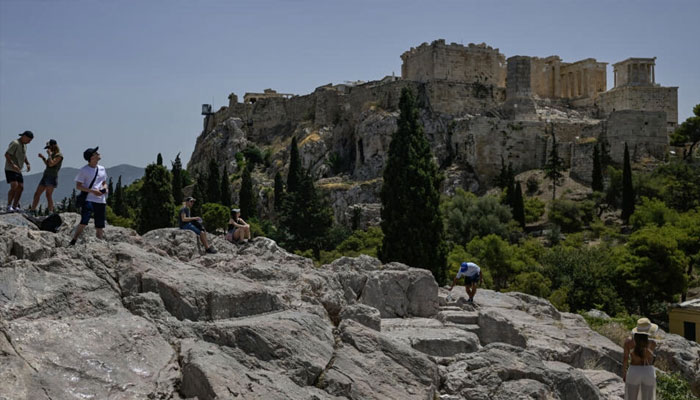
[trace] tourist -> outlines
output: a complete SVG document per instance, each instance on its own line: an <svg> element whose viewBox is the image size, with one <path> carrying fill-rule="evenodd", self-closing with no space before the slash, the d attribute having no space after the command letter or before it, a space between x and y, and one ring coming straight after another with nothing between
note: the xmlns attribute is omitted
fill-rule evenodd
<svg viewBox="0 0 700 400"><path fill-rule="evenodd" d="M623 380L625 383L625 400L632 399L637 400L640 392L642 400L650 400L655 398L656 381L655 370L653 365L655 357L654 352L656 348L656 342L650 338L657 332L658 328L657 324L652 324L648 318L642 318L637 321L637 325L632 331L633 336L626 339L624 344L623 367Z"/></svg>
<svg viewBox="0 0 700 400"><path fill-rule="evenodd" d="M235 208L231 210L231 215L230 219L228 223L228 232L226 236L227 240L233 243L240 242L246 242L251 239L250 227L240 216L240 209Z"/></svg>
<svg viewBox="0 0 700 400"><path fill-rule="evenodd" d="M52 139L47 142L47 143L44 149L47 151L47 157L40 153L38 155L46 165L46 168L35 192L31 209L32 211L36 211L36 208L40 200L41 195L45 190L49 213L54 213L54 203L51 195L57 186L58 174L62 164L63 156L61 153L56 140Z"/></svg>
<svg viewBox="0 0 700 400"><path fill-rule="evenodd" d="M480 268L477 264L470 262L462 262L459 270L453 281L450 291L451 291L459 278L464 277L465 281L465 289L468 296L468 302L472 302L477 291L477 281L481 286L483 283L483 276Z"/></svg>
<svg viewBox="0 0 700 400"><path fill-rule="evenodd" d="M196 234L200 239L206 250L206 253L213 254L217 253L216 249L209 245L207 239L205 228L201 224L202 220L200 217L192 216L190 210L196 200L192 197L187 197L181 209L178 214L179 224L180 229L190 230Z"/></svg>
<svg viewBox="0 0 700 400"><path fill-rule="evenodd" d="M103 239L104 235L103 232L106 221L107 174L105 167L97 164L101 158L97 147L84 150L83 157L89 163L80 169L75 179L77 191L83 192L78 196L84 196L84 204L81 205L81 220L72 239L69 244L69 246L75 245L76 241L87 225L91 217L94 217L97 238Z"/></svg>
<svg viewBox="0 0 700 400"><path fill-rule="evenodd" d="M31 142L34 136L31 131L25 131L19 135L19 138L12 141L9 146L5 154L6 161L5 166L5 173L6 181L10 187L8 194L7 207L7 212L21 211L20 200L24 183L22 173L23 164L26 164L26 172L30 171L30 164L26 157L26 145Z"/></svg>

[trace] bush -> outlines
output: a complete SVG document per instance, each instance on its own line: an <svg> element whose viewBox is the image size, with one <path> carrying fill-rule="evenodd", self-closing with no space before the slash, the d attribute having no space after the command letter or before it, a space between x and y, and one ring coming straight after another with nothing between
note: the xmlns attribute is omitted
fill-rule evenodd
<svg viewBox="0 0 700 400"><path fill-rule="evenodd" d="M534 176L531 176L527 179L526 184L526 191L528 195L532 195L536 193L539 189L539 183L538 179Z"/></svg>
<svg viewBox="0 0 700 400"><path fill-rule="evenodd" d="M526 223L532 223L536 222L541 218L545 211L545 203L538 198L534 197L531 197L526 199L524 203L525 211L525 219Z"/></svg>
<svg viewBox="0 0 700 400"><path fill-rule="evenodd" d="M676 373L667 374L661 373L657 375L657 390L656 392L659 396L659 400L689 400L698 399L698 397L694 396L688 383L679 373L675 372Z"/></svg>
<svg viewBox="0 0 700 400"><path fill-rule="evenodd" d="M634 228L636 230L648 225L653 225L660 227L668 223L673 224L678 221L678 213L674 210L668 207L663 201L656 199L650 199L646 197L642 197L641 204L637 205L634 213L630 218L630 223Z"/></svg>
<svg viewBox="0 0 700 400"><path fill-rule="evenodd" d="M551 205L550 212L548 217L550 222L560 226L563 232L576 232L581 230L584 224L591 224L595 215L595 204L592 200L587 200L580 202L576 202L569 200L554 200Z"/></svg>
<svg viewBox="0 0 700 400"><path fill-rule="evenodd" d="M129 218L121 217L115 214L110 206L106 206L106 217L107 221L110 225L122 227L126 228L135 229L135 223L133 219Z"/></svg>
<svg viewBox="0 0 700 400"><path fill-rule="evenodd" d="M498 198L491 196L478 197L458 188L456 194L451 198L440 205L446 220L447 238L458 244L467 243L475 238L495 234L503 238L509 238L511 230L510 222L512 219L510 207L501 203Z"/></svg>
<svg viewBox="0 0 700 400"><path fill-rule="evenodd" d="M343 256L354 257L364 254L374 257L377 257L377 250L381 245L383 238L383 234L380 227L376 226L367 228L367 231L357 230L354 232L342 242L332 251L321 251L319 262L321 265L329 263Z"/></svg>
<svg viewBox="0 0 700 400"><path fill-rule="evenodd" d="M202 217L204 226L208 231L213 232L218 229L225 230L229 219L229 210L227 207L217 203L206 203L202 205Z"/></svg>
<svg viewBox="0 0 700 400"><path fill-rule="evenodd" d="M529 272L523 272L514 277L513 283L509 286L507 291L517 291L539 297L546 298L550 295L551 292L550 287L552 282L537 271L531 271Z"/></svg>

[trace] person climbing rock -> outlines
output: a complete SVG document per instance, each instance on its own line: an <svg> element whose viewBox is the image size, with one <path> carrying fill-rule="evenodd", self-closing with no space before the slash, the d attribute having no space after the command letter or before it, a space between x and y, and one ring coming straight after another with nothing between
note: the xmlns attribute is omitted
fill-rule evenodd
<svg viewBox="0 0 700 400"><path fill-rule="evenodd" d="M482 286L483 282L483 278L480 267L476 264L471 262L462 262L459 270L453 281L450 291L453 289L458 279L464 277L465 281L465 289L468 296L469 297L468 302L473 302L473 300L477 290L477 283Z"/></svg>

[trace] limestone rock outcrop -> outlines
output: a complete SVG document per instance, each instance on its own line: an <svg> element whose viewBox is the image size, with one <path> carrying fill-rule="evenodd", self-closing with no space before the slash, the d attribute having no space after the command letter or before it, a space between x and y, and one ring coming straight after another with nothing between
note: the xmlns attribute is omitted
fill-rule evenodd
<svg viewBox="0 0 700 400"><path fill-rule="evenodd" d="M63 399L86 398L113 399L385 399L485 399L522 397L572 399L613 399L621 397L620 348L588 328L579 316L556 311L547 301L527 295L480 290L474 304L459 296L447 302L447 290L438 286L429 272L395 263L383 264L371 257L343 258L318 268L310 260L290 254L265 237L239 246L211 236L219 254L203 254L193 234L176 229L160 229L140 236L131 230L107 226L104 241L85 234L74 247L66 247L77 215L62 214L67 224L58 234L40 231L16 215L0 215L0 383L0 399ZM664 348L670 364L698 385L698 348L670 334Z"/></svg>

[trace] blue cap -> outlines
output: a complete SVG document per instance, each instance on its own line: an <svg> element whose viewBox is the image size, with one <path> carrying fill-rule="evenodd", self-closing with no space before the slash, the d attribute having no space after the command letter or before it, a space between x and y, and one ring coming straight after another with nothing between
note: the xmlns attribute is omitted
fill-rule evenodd
<svg viewBox="0 0 700 400"><path fill-rule="evenodd" d="M466 262L462 262L461 264L461 268L465 268L468 267L468 263Z"/></svg>

